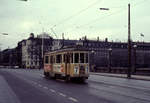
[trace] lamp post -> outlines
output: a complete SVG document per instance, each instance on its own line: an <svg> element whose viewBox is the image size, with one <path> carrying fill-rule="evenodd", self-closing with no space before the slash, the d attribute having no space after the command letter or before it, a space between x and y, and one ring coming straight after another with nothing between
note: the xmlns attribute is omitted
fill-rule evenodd
<svg viewBox="0 0 150 103"><path fill-rule="evenodd" d="M134 71L132 72L136 73L136 51L137 45L135 45L137 44L133 45L134 53Z"/></svg>
<svg viewBox="0 0 150 103"><path fill-rule="evenodd" d="M9 34L7 33L0 33L1 35L5 35L5 36ZM1 47L0 50L1 52ZM0 43L0 45L1 45L1 44Z"/></svg>
<svg viewBox="0 0 150 103"><path fill-rule="evenodd" d="M128 4L128 64L127 77L128 78L130 79L131 77L131 39L130 35L131 33L130 28L131 30L130 25L130 4Z"/></svg>
<svg viewBox="0 0 150 103"><path fill-rule="evenodd" d="M95 60L94 56L95 52L94 50L91 51L92 57L92 61L91 65L92 71L95 71L94 67L95 69L95 62L94 58Z"/></svg>
<svg viewBox="0 0 150 103"><path fill-rule="evenodd" d="M2 55L3 55L1 51L1 43L0 45L0 60L1 64L0 65L2 64L3 60ZM5 36L9 34L7 33L0 33L0 34Z"/></svg>
<svg viewBox="0 0 150 103"><path fill-rule="evenodd" d="M111 70L111 60L112 48L109 48L108 51L108 71L110 74Z"/></svg>

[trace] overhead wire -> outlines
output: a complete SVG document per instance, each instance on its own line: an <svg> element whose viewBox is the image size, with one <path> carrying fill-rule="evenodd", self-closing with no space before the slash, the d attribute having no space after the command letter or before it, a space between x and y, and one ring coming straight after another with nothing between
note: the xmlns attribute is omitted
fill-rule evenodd
<svg viewBox="0 0 150 103"><path fill-rule="evenodd" d="M56 24L52 26L52 28L62 24L65 23L65 22L70 20L75 17L80 15L82 13L95 5L99 2L102 2L102 0L97 0L97 1L89 5L85 8L70 16Z"/></svg>
<svg viewBox="0 0 150 103"><path fill-rule="evenodd" d="M56 33L55 33L53 28L66 22L67 21L68 21L75 17L80 15L80 14L84 12L95 5L99 2L102 2L102 0L97 0L97 1L89 5L85 8L70 16L65 19L54 25L50 28L52 32L56 37L57 39L58 37Z"/></svg>
<svg viewBox="0 0 150 103"><path fill-rule="evenodd" d="M58 23L52 26L51 29L53 30L53 34L54 32L53 28L66 22L67 21L68 21L75 17L80 15L82 13L95 5L99 2L101 2L98 0L97 1L91 4L87 7L74 14L70 16ZM78 28L82 27L86 25L88 25L92 23L92 24L96 22L97 20L101 19L101 20L116 14L120 13L126 9L126 7L124 6L117 6L115 7L109 7L112 8L122 8L122 9L118 11L103 17L99 18L99 17L87 23L80 26L78 26ZM146 1L150 1L148 0L142 0L142 1L135 3L134 6L138 5L145 2ZM58 34L55 33L55 36L58 37L59 36L56 36ZM102 2L102 0L100 1Z"/></svg>
<svg viewBox="0 0 150 103"><path fill-rule="evenodd" d="M106 19L106 18L111 16L122 12L122 11L126 10L126 7L124 6L119 6L117 7L109 7L112 8L122 8L122 9L118 11L103 17L100 17L99 19L99 17L87 23L80 26L78 26L78 28L89 25L90 24L96 24L94 23L98 21L97 20L101 19L99 20L105 19ZM142 1L135 3L134 6L136 6L140 4L145 2L146 1L150 1L148 0L142 0Z"/></svg>

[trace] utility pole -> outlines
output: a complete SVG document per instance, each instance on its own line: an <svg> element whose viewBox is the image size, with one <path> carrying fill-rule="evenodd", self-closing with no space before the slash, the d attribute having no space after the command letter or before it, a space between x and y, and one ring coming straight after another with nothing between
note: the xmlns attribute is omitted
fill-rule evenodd
<svg viewBox="0 0 150 103"><path fill-rule="evenodd" d="M108 51L108 71L110 74L111 70L111 60L112 52L112 48L109 48Z"/></svg>
<svg viewBox="0 0 150 103"><path fill-rule="evenodd" d="M128 65L127 78L131 78L131 33L130 28L131 30L130 25L130 4L128 4Z"/></svg>
<svg viewBox="0 0 150 103"><path fill-rule="evenodd" d="M62 34L63 46L64 48L64 33L62 33Z"/></svg>
<svg viewBox="0 0 150 103"><path fill-rule="evenodd" d="M41 51L42 55L42 62L41 60L42 64L41 65L43 66L41 66L43 69L44 63L44 59L43 61L44 57L44 28L42 28L42 33L43 31L42 38L42 53ZM41 69L41 68L40 67L40 69Z"/></svg>

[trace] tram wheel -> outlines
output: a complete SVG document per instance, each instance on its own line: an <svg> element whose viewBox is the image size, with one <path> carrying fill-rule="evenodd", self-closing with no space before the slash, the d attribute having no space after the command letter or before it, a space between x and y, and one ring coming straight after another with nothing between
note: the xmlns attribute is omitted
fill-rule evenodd
<svg viewBox="0 0 150 103"><path fill-rule="evenodd" d="M49 73L48 72L44 72L44 76L47 77L49 76Z"/></svg>
<svg viewBox="0 0 150 103"><path fill-rule="evenodd" d="M81 79L80 77L80 82L83 83L85 83L86 79L87 78L82 77Z"/></svg>
<svg viewBox="0 0 150 103"><path fill-rule="evenodd" d="M70 82L71 79L70 76L66 76L65 80L66 82Z"/></svg>

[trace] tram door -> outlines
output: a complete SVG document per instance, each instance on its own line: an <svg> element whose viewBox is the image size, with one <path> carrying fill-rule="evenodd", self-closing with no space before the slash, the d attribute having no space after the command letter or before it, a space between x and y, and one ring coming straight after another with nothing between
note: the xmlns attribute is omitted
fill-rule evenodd
<svg viewBox="0 0 150 103"><path fill-rule="evenodd" d="M64 55L65 67L65 73L66 75L70 75L70 57L71 57L69 53L65 54Z"/></svg>

